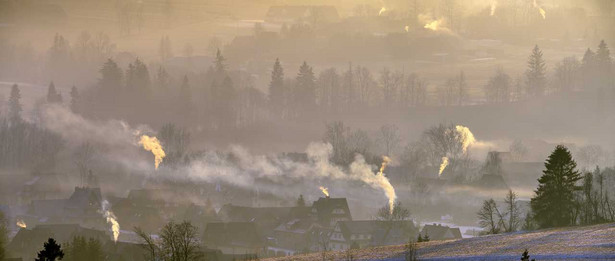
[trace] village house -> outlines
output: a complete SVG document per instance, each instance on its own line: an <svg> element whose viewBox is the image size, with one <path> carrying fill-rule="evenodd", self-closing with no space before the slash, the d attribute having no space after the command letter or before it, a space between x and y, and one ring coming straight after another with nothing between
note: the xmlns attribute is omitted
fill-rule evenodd
<svg viewBox="0 0 615 261"><path fill-rule="evenodd" d="M340 250L364 248L373 246L396 245L407 243L408 241L417 237L418 231L412 220L396 221L362 220L364 221L339 221L330 236L329 247L332 250Z"/></svg>
<svg viewBox="0 0 615 261"><path fill-rule="evenodd" d="M431 225L425 225L421 231L420 234L424 239L427 235L429 238L429 240L442 240L459 239L463 238L459 228L452 228L447 226L443 226L440 224L433 224Z"/></svg>

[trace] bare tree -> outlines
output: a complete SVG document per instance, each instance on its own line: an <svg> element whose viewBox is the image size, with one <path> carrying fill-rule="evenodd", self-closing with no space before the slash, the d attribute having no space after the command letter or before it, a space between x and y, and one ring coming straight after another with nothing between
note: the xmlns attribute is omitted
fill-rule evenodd
<svg viewBox="0 0 615 261"><path fill-rule="evenodd" d="M92 162L95 157L96 149L93 144L88 142L84 142L78 147L76 149L73 154L73 161L78 169L80 175L81 183L83 184L86 176L91 167Z"/></svg>
<svg viewBox="0 0 615 261"><path fill-rule="evenodd" d="M512 232L516 231L520 224L520 215L517 200L517 194L510 189L506 196L504 201L506 206L506 211L504 215L507 216L507 222L508 224L506 228L506 232Z"/></svg>
<svg viewBox="0 0 615 261"><path fill-rule="evenodd" d="M384 155L390 155L395 152L399 145L401 138L399 137L398 128L395 124L390 124L388 125L384 125L380 127L378 141L384 148Z"/></svg>
<svg viewBox="0 0 615 261"><path fill-rule="evenodd" d="M478 213L479 223L480 227L485 229L487 234L497 234L500 230L499 225L500 221L499 217L496 203L493 199L489 199L484 201L482 207Z"/></svg>
<svg viewBox="0 0 615 261"><path fill-rule="evenodd" d="M326 125L326 131L323 140L331 144L334 150L333 155L333 162L338 164L342 164L346 162L348 149L347 144L347 135L349 131L349 128L345 126L342 121L336 121Z"/></svg>
<svg viewBox="0 0 615 261"><path fill-rule="evenodd" d="M160 232L160 240L154 240L150 235L145 233L139 228L135 228L135 233L146 243L142 246L148 250L153 260L186 261L200 259L199 244L197 229L188 220L178 224L171 221L162 228Z"/></svg>

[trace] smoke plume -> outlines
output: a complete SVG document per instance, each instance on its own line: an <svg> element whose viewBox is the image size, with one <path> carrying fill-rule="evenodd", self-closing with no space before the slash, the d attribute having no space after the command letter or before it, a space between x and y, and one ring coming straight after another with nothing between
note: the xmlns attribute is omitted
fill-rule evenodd
<svg viewBox="0 0 615 261"><path fill-rule="evenodd" d="M156 137L151 137L146 135L142 135L139 144L142 145L145 150L152 152L155 158L155 169L158 169L159 165L162 161L163 159L166 155L159 141Z"/></svg>
<svg viewBox="0 0 615 261"><path fill-rule="evenodd" d="M120 232L120 226L117 220L117 218L114 214L110 209L110 204L107 200L103 200L101 204L102 208L101 212L105 218L108 224L111 224L112 233L113 233L114 242L117 242Z"/></svg>

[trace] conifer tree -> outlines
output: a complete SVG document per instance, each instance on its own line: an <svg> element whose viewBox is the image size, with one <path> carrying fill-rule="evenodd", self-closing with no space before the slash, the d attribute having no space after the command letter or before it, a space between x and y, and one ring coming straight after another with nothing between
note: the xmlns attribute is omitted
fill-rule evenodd
<svg viewBox="0 0 615 261"><path fill-rule="evenodd" d="M285 100L286 94L284 88L284 74L283 69L280 63L279 59L276 59L271 76L271 80L269 86L269 99L272 105L274 112L279 113L283 116L283 110L285 106Z"/></svg>
<svg viewBox="0 0 615 261"><path fill-rule="evenodd" d="M575 224L572 213L575 203L573 194L581 188L575 184L582 178L576 169L577 165L573 159L568 149L559 144L545 162L545 169L542 176L538 179L539 183L538 189L535 191L536 195L531 200L531 207L534 214L534 219L541 228L559 227L572 225Z"/></svg>
<svg viewBox="0 0 615 261"><path fill-rule="evenodd" d="M528 60L528 67L526 73L526 85L528 89L528 93L536 98L545 94L546 82L546 65L544 60L542 51L539 48L537 44L533 50Z"/></svg>
<svg viewBox="0 0 615 261"><path fill-rule="evenodd" d="M297 84L295 95L295 99L300 110L308 111L315 107L315 102L316 97L315 88L315 78L313 70L308 64L304 61L299 70L299 72L296 78Z"/></svg>
<svg viewBox="0 0 615 261"><path fill-rule="evenodd" d="M62 249L61 250L61 245L57 244L55 240L53 238L49 238L47 242L44 243L44 249L39 252L38 251L37 257L34 261L51 261L60 260L64 257L64 253Z"/></svg>
<svg viewBox="0 0 615 261"><path fill-rule="evenodd" d="M53 80L48 87L47 100L48 103L60 103L62 102L62 98L61 94L57 91L53 82Z"/></svg>

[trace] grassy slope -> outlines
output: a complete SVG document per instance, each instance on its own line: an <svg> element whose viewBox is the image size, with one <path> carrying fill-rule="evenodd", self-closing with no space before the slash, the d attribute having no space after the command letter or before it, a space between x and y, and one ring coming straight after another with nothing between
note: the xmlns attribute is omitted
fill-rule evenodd
<svg viewBox="0 0 615 261"><path fill-rule="evenodd" d="M435 241L417 244L421 260L518 260L524 249L528 248L532 257L541 260L570 259L587 260L595 260L599 259L610 260L615 260L615 223L600 225L542 230L531 232L522 232L478 237L458 240L442 241ZM386 246L352 251L353 260L403 260L404 246ZM294 260L298 261L311 260L322 260L322 253L311 254L265 260ZM347 260L348 252L328 252L325 260Z"/></svg>

